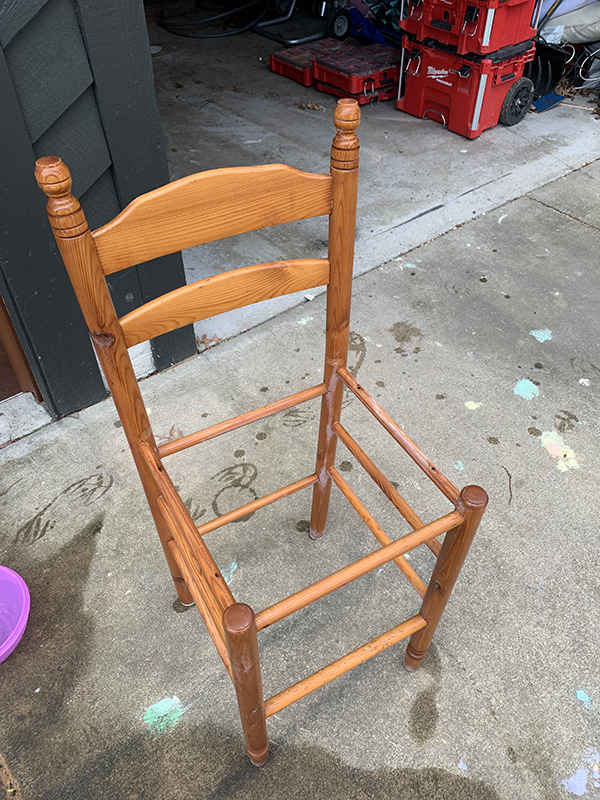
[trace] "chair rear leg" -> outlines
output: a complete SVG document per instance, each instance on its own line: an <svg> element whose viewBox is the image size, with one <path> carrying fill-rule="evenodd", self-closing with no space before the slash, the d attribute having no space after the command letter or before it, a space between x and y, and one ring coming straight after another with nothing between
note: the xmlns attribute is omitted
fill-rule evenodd
<svg viewBox="0 0 600 800"><path fill-rule="evenodd" d="M343 397L343 383L332 369L328 384L328 392L322 397L321 413L316 465L315 471L318 477L318 482L313 486L312 505L309 534L312 539L321 538L324 534L328 513L331 488L331 479L328 470L334 465L338 438L333 429L333 423L339 421Z"/></svg>
<svg viewBox="0 0 600 800"><path fill-rule="evenodd" d="M419 613L427 620L428 625L412 635L406 649L404 664L406 670L412 672L418 669L426 654L465 559L488 502L488 496L481 487L471 485L462 489L456 508L465 515L461 525L447 532L440 552Z"/></svg>
<svg viewBox="0 0 600 800"><path fill-rule="evenodd" d="M262 766L267 762L269 748L259 658L255 617L251 608L247 604L235 603L227 608L223 615L225 637L238 704L248 754L254 766Z"/></svg>

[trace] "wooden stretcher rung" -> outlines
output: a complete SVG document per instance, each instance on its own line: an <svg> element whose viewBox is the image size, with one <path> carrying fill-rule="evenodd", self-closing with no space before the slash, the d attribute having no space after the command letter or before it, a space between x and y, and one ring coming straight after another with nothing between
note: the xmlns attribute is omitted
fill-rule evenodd
<svg viewBox="0 0 600 800"><path fill-rule="evenodd" d="M259 420L276 413L325 394L327 390L324 384L319 384L264 406L196 432L182 437L172 442L166 443L158 447L158 453L161 458L181 451L195 445Z"/></svg>
<svg viewBox="0 0 600 800"><path fill-rule="evenodd" d="M317 477L315 473L278 490L255 500L239 508L206 523L196 528L201 537L206 534L274 502L279 499L286 497L317 482Z"/></svg>
<svg viewBox="0 0 600 800"><path fill-rule="evenodd" d="M332 425L335 432L348 449L405 519L411 526L415 530L421 527L425 524L405 500L340 423L336 422ZM441 544L436 540L432 540L425 543L437 557L441 549Z"/></svg>
<svg viewBox="0 0 600 800"><path fill-rule="evenodd" d="M408 552L426 541L439 535L459 525L463 520L463 516L459 511L455 510L420 529L412 532L324 578L261 611L256 616L256 628L260 630L280 620L367 573Z"/></svg>
<svg viewBox="0 0 600 800"><path fill-rule="evenodd" d="M418 614L413 617L344 656L265 701L265 716L269 717L331 681L419 630L427 626L427 621Z"/></svg>
<svg viewBox="0 0 600 800"><path fill-rule="evenodd" d="M220 656L227 671L231 679L231 668L224 638L222 627L219 627L214 619L205 599L204 593L201 589L180 550L177 543L174 539L169 542L169 547L181 572L192 597Z"/></svg>
<svg viewBox="0 0 600 800"><path fill-rule="evenodd" d="M455 505L459 497L459 491L433 463L402 429L382 408L345 368L339 368L338 373L346 385L388 432L447 498Z"/></svg>
<svg viewBox="0 0 600 800"><path fill-rule="evenodd" d="M389 545L392 541L379 525L339 473L336 469L332 467L328 471L330 475L338 487L369 528L381 545ZM400 556L393 560L422 598L423 598L427 588L425 584L403 556Z"/></svg>

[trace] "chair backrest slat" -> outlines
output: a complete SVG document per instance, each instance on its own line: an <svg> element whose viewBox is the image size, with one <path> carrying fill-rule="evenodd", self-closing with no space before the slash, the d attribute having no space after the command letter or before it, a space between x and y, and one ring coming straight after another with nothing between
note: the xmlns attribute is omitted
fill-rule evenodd
<svg viewBox="0 0 600 800"><path fill-rule="evenodd" d="M136 198L116 218L92 233L106 275L172 252L230 236L296 220L330 214L332 209L332 175L305 173L281 164L213 170L184 178Z"/></svg>
<svg viewBox="0 0 600 800"><path fill-rule="evenodd" d="M329 259L302 259L255 265L220 274L179 288L151 301L120 318L120 322L128 348L134 345L189 324L234 309L295 292L328 284L329 280Z"/></svg>

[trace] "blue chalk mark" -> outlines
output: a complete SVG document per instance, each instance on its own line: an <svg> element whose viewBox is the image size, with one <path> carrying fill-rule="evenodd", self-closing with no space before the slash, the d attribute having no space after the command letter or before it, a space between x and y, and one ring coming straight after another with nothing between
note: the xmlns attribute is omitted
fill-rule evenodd
<svg viewBox="0 0 600 800"><path fill-rule="evenodd" d="M583 703L586 709L592 710L592 704L590 699L586 692L580 689L579 688L576 692L577 699Z"/></svg>
<svg viewBox="0 0 600 800"><path fill-rule="evenodd" d="M225 568L222 572L223 577L228 586L230 584L234 574L238 568L238 564L235 562L233 562Z"/></svg>
<svg viewBox="0 0 600 800"><path fill-rule="evenodd" d="M584 751L583 762L583 766L568 778L561 781L561 785L565 787L568 792L576 796L581 796L587 793L587 788L588 778L591 777L594 787L597 788L596 785L600 780L600 773L598 763L600 760L600 754L596 749L588 748Z"/></svg>
<svg viewBox="0 0 600 800"><path fill-rule="evenodd" d="M463 461L458 460L454 463L453 467L459 471L463 471L464 470L464 466L462 462Z"/></svg>
<svg viewBox="0 0 600 800"><path fill-rule="evenodd" d="M513 390L514 394L528 400L530 400L539 395L539 389L533 382L527 379L522 379L518 381Z"/></svg>
<svg viewBox="0 0 600 800"><path fill-rule="evenodd" d="M548 341L552 339L552 332L548 329L543 329L539 330L531 330L529 333L541 343Z"/></svg>
<svg viewBox="0 0 600 800"><path fill-rule="evenodd" d="M464 757L462 757L459 762L458 764L458 768L464 771L466 771L468 768L464 760Z"/></svg>
<svg viewBox="0 0 600 800"><path fill-rule="evenodd" d="M152 734L157 735L175 728L185 710L177 696L170 698L166 698L147 708L142 719Z"/></svg>
<svg viewBox="0 0 600 800"><path fill-rule="evenodd" d="M561 783L567 790L570 793L577 796L581 796L587 793L587 788L588 768L582 767L569 778L562 781Z"/></svg>

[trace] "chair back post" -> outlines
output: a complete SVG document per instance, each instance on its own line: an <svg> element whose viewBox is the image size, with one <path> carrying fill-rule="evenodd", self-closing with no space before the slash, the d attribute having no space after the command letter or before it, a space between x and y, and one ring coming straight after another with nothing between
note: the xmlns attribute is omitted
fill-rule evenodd
<svg viewBox="0 0 600 800"><path fill-rule="evenodd" d="M51 226L85 320L89 334L108 384L138 469L180 599L187 603L193 602L168 545L168 541L173 538L156 502L157 490L139 450L140 445L146 441L157 452L156 444L123 335L109 292L97 251L84 214L78 201L71 193L72 180L67 166L58 157L50 156L36 161L35 176L39 186L48 198L47 211Z"/></svg>
<svg viewBox="0 0 600 800"><path fill-rule="evenodd" d="M333 429L334 423L339 422L344 385L337 371L346 366L348 349L358 180L359 144L356 131L360 122L360 108L356 100L344 98L339 100L334 115L334 122L337 132L333 140L331 152L331 172L333 184L333 205L329 226L329 244L330 278L327 294L326 345L324 380L327 391L322 400L319 437L316 466L318 481L314 486L310 528L310 537L319 538L323 535L327 518L331 485L329 470L334 465L337 442L337 436Z"/></svg>

